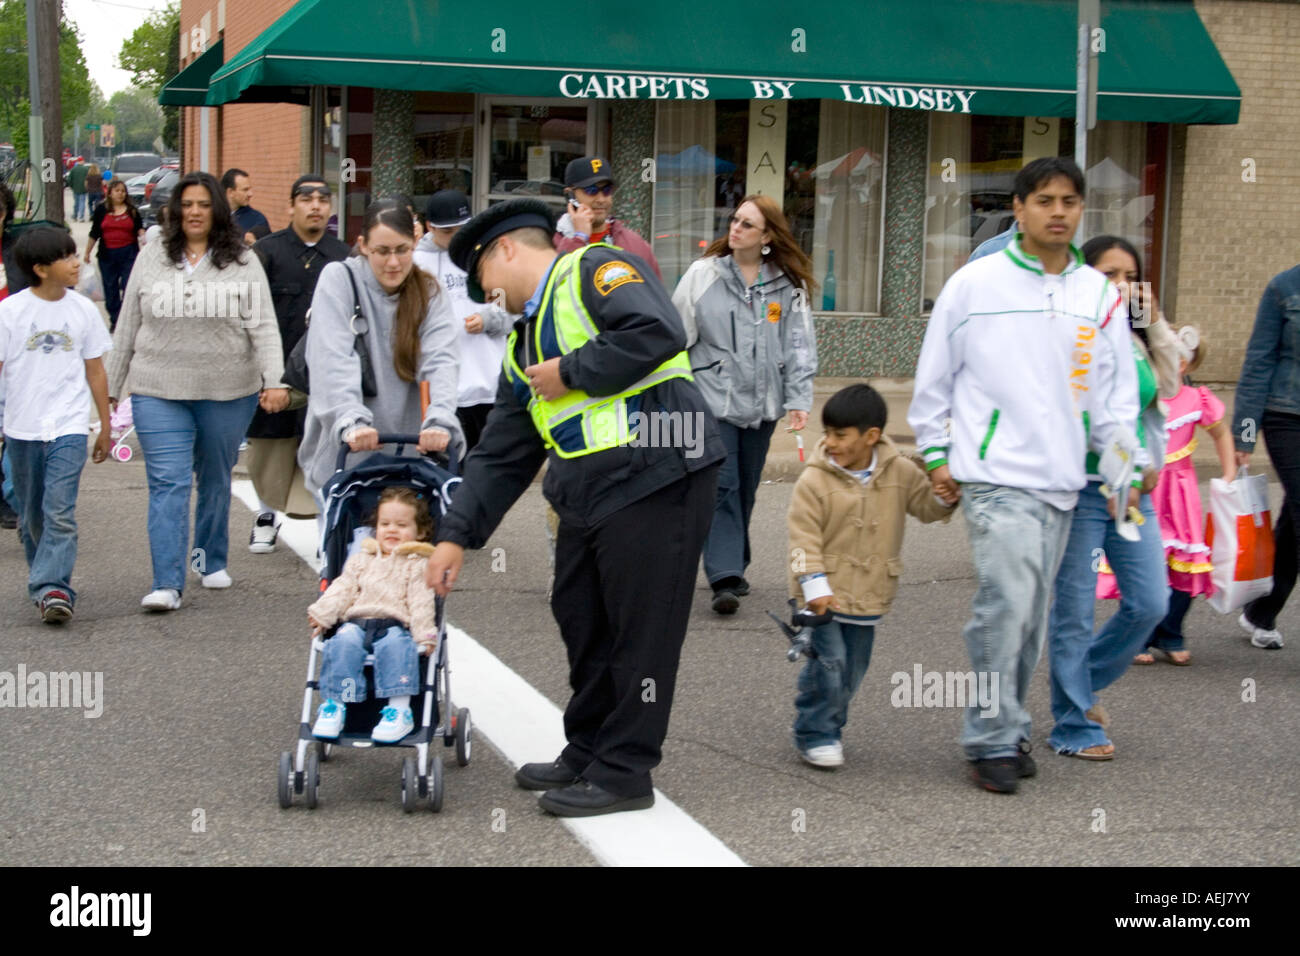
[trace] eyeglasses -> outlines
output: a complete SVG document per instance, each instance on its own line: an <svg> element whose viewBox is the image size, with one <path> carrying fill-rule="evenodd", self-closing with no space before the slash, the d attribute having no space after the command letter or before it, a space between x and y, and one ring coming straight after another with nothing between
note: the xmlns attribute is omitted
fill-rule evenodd
<svg viewBox="0 0 1300 956"><path fill-rule="evenodd" d="M385 259L395 255L399 258L404 258L413 254L413 246L404 244L394 248L382 247L384 246L372 247L369 251L370 255Z"/></svg>
<svg viewBox="0 0 1300 956"><path fill-rule="evenodd" d="M616 187L611 183L607 183L602 186L598 185L594 186L578 187L591 198L597 195L611 196Z"/></svg>
<svg viewBox="0 0 1300 956"><path fill-rule="evenodd" d="M327 186L311 185L304 185L298 187L293 194L293 198L302 197L317 198L323 201L329 201L332 195L331 191Z"/></svg>

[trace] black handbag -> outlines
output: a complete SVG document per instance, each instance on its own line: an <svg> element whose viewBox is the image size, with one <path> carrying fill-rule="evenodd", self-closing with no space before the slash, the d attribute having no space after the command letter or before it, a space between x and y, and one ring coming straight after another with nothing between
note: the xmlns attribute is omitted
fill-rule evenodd
<svg viewBox="0 0 1300 956"><path fill-rule="evenodd" d="M366 336L368 324L363 312L358 288L351 270L345 265L345 270L353 289L355 300L354 311L349 323L354 335L354 350L360 359L361 371L361 384L363 397L374 397L378 394ZM286 361L282 382L295 390L310 394L309 375L306 357L307 332L305 332L291 351Z"/></svg>

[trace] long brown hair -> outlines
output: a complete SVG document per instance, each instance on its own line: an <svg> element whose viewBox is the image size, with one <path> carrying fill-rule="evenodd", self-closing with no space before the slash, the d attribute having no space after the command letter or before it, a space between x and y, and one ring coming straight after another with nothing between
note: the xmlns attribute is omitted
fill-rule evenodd
<svg viewBox="0 0 1300 956"><path fill-rule="evenodd" d="M763 258L765 262L770 262L786 274L797 287L802 287L810 296L817 285L813 277L813 264L811 259L796 242L781 208L772 197L759 194L746 196L736 204L735 209L747 202L754 204L762 215L766 225L765 229L771 236L771 253ZM728 232L711 243L705 251L704 256L727 256L732 254L729 244L729 228Z"/></svg>
<svg viewBox="0 0 1300 956"><path fill-rule="evenodd" d="M399 297L395 317L393 357L394 370L403 381L414 382L418 373L420 352L420 327L427 313L430 302L441 291L437 281L413 263L410 271L397 291ZM371 231L378 225L386 226L415 243L413 220L411 212L402 200L384 198L371 203L365 211L362 233L369 245Z"/></svg>
<svg viewBox="0 0 1300 956"><path fill-rule="evenodd" d="M119 178L113 178L104 186L104 204L107 208L112 206L112 191L115 186L121 185L123 190L124 203L122 211L129 215L133 216L137 214L136 208L130 197L130 195L125 182Z"/></svg>

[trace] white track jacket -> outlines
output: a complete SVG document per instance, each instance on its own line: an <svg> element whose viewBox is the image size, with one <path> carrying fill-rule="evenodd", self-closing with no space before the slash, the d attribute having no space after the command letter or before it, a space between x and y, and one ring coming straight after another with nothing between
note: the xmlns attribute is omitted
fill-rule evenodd
<svg viewBox="0 0 1300 956"><path fill-rule="evenodd" d="M1126 309L1116 288L1072 247L1072 261L1061 275L1045 275L1037 258L1024 254L1017 237L1003 252L978 259L959 269L945 285L933 309L920 356L908 418L929 471L947 463L955 480L1021 488L1063 510L1072 508L1086 482L1084 465L1087 449L1100 453L1116 442L1143 463L1132 428L1139 411L1135 362L1132 358Z"/></svg>

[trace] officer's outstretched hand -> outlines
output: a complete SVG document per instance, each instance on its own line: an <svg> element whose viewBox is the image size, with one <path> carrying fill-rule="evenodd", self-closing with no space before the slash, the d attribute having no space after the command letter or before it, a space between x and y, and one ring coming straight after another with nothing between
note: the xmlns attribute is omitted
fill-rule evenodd
<svg viewBox="0 0 1300 956"><path fill-rule="evenodd" d="M556 357L523 369L535 392L546 400L554 400L564 395L569 389L562 381L559 368L561 359Z"/></svg>
<svg viewBox="0 0 1300 956"><path fill-rule="evenodd" d="M454 586L462 566L464 550L461 546L451 542L441 542L435 546L434 552L428 559L426 571L426 585L437 593L441 597L446 597Z"/></svg>

